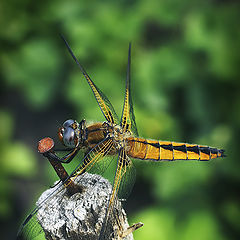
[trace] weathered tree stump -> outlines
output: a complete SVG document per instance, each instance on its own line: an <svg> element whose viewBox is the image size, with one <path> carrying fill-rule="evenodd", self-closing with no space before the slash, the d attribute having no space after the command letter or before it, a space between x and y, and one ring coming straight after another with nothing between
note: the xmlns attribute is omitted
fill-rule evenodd
<svg viewBox="0 0 240 240"><path fill-rule="evenodd" d="M44 206L40 208L37 214L37 218L48 240L69 239L83 239L94 240L98 239L105 216L109 200L112 190L112 185L107 180L100 176L95 174L84 173L74 179L74 183L81 186L83 190L70 196L62 184L62 190L48 201ZM138 225L132 228L128 224L125 211L123 210L121 202L118 199L110 216L110 224L106 230L103 239L113 239L111 240L120 239L131 240L133 239L132 232L140 226ZM37 202L37 206L54 191L60 186L57 184L56 186L45 191L41 196Z"/></svg>

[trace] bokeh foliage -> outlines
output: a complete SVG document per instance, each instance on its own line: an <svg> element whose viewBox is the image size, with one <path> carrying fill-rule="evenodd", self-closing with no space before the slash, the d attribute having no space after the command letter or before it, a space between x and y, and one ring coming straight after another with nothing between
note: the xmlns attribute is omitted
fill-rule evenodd
<svg viewBox="0 0 240 240"><path fill-rule="evenodd" d="M239 203L240 163L239 159L240 95L239 81L240 47L239 10L240 5L237 1L173 0L107 1L48 0L37 2L28 0L18 1L10 1L2 0L0 4L0 75L1 79L0 146L1 155L0 166L0 215L2 236L9 239L15 235L11 229L16 229L23 212L34 200L34 196L53 182L55 174L36 152L35 147L37 140L48 135L53 137L61 122L69 118L103 121L103 118L88 87L68 53L58 34L64 34L73 49L91 76L112 102L120 116L122 105L127 58L127 49L129 41L133 43L132 65L133 93L136 119L140 135L148 138L198 143L226 149L227 158L208 162L181 162L150 164L136 161L138 175L135 189L129 200L129 211L135 205L135 210L129 212L130 222L142 221L146 225L135 233L135 239L205 239L239 239L239 230L240 208Z"/></svg>

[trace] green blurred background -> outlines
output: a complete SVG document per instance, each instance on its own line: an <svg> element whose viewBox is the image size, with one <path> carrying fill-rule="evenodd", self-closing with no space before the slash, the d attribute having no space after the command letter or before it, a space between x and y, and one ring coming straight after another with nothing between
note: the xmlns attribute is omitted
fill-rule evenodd
<svg viewBox="0 0 240 240"><path fill-rule="evenodd" d="M47 161L36 152L37 141L46 136L56 139L56 130L68 118L100 121L104 120L89 88L80 73L59 36L59 32L64 35L94 81L108 97L120 115L123 102L128 43L132 41L132 86L136 120L140 136L155 139L168 140L203 144L226 149L227 158L214 160L209 162L165 162L156 164L134 161L137 168L137 180L126 206L130 223L141 221L146 225L135 232L135 239L184 240L219 240L240 239L239 171L240 101L240 53L239 2L219 0L178 0L102 1L46 0L38 2L29 0L15 1L1 0L0 7L0 149L0 217L1 239L14 239L18 227L21 221L32 208L40 193L53 183L57 178Z"/></svg>

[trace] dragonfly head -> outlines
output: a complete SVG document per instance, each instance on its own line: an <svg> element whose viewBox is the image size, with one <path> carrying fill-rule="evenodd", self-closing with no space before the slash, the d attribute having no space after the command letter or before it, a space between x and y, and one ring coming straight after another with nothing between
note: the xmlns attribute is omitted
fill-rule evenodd
<svg viewBox="0 0 240 240"><path fill-rule="evenodd" d="M81 138L80 133L79 124L77 121L70 119L64 122L61 128L59 128L58 132L58 136L61 142L67 147L74 148L78 146L80 142Z"/></svg>

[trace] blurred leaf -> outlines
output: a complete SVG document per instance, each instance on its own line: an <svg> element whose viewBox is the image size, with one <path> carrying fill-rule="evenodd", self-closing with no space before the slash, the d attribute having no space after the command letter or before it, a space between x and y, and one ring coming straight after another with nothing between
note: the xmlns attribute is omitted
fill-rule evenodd
<svg viewBox="0 0 240 240"><path fill-rule="evenodd" d="M171 211L167 209L163 210L160 210L156 208L151 208L153 209L148 209L140 212L130 221L135 223L140 221L144 223L143 227L134 232L134 238L140 240L148 239L149 240L157 239L160 240L167 240L178 239L177 235L174 233L176 232L175 227L175 216Z"/></svg>
<svg viewBox="0 0 240 240"><path fill-rule="evenodd" d="M205 13L201 12L194 12L188 15L186 23L186 39L189 45L195 48L204 50L208 54L209 60L209 67L212 72L217 75L220 79L224 78L227 80L232 77L235 77L239 74L237 66L238 66L240 58L238 53L234 50L239 47L240 33L239 29L236 23L238 17L238 13L237 8L233 5L229 5L226 9L226 6L217 8L212 8L209 13L207 10Z"/></svg>
<svg viewBox="0 0 240 240"><path fill-rule="evenodd" d="M7 55L3 55L2 58L4 72L7 82L10 86L14 86L22 90L26 98L26 100L30 106L41 107L45 104L49 102L53 96L50 92L51 92L56 85L57 77L60 76L58 72L59 64L61 63L61 59L59 55L59 52L56 47L51 43L45 40L36 39L29 42L22 46L18 52Z"/></svg>
<svg viewBox="0 0 240 240"><path fill-rule="evenodd" d="M0 111L0 142L9 141L10 137L11 138L13 131L13 121L12 117L9 113L2 111Z"/></svg>
<svg viewBox="0 0 240 240"><path fill-rule="evenodd" d="M154 191L157 198L166 200L173 199L177 199L181 195L185 193L194 193L192 189L199 188L199 185L203 184L207 184L211 175L212 169L211 164L203 162L199 162L195 161L194 162L184 161L177 161L179 162L162 163L162 167L154 171Z"/></svg>
<svg viewBox="0 0 240 240"><path fill-rule="evenodd" d="M0 217L3 217L7 218L13 213L12 210L11 205L11 201L9 201L9 195L11 194L13 186L12 185L10 180L5 178L4 179L4 175L1 171L0 186Z"/></svg>
<svg viewBox="0 0 240 240"><path fill-rule="evenodd" d="M2 170L5 174L18 176L29 177L33 176L36 172L36 160L34 155L32 151L22 143L18 142L20 143L13 143L7 148L3 151L1 166L2 166Z"/></svg>
<svg viewBox="0 0 240 240"><path fill-rule="evenodd" d="M187 240L191 239L198 240L222 240L227 238L224 238L221 231L218 226L218 222L217 220L210 212L206 211L200 211L198 212L192 213L189 217L188 221L183 225L185 225L180 232L182 236L182 238L178 238L178 239Z"/></svg>
<svg viewBox="0 0 240 240"><path fill-rule="evenodd" d="M240 225L239 221L240 215L240 210L239 203L232 201L233 202L228 202L223 205L222 207L222 211L228 222L237 229L240 229Z"/></svg>

